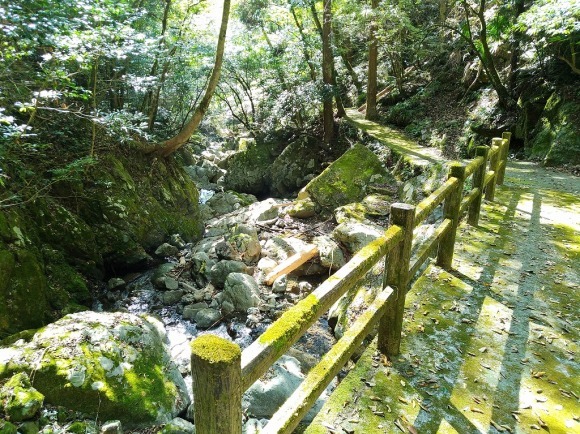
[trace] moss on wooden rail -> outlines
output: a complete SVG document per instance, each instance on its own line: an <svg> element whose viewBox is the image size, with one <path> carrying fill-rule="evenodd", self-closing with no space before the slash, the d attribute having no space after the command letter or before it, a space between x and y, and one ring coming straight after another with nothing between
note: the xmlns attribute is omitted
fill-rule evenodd
<svg viewBox="0 0 580 434"><path fill-rule="evenodd" d="M468 209L473 202L475 200L478 198L481 192L479 188L474 188L464 197L461 203L460 210L459 209L460 219L463 215Z"/></svg>
<svg viewBox="0 0 580 434"><path fill-rule="evenodd" d="M387 303L393 293L393 289L388 287L379 294L375 300L355 322L342 337L310 372L298 388L275 414L265 428L264 432L281 434L290 433L298 424L314 404L319 396L347 362L384 313Z"/></svg>
<svg viewBox="0 0 580 434"><path fill-rule="evenodd" d="M433 250L438 247L439 242L442 237L446 235L448 231L452 228L452 221L449 219L444 219L442 223L440 224L432 235L422 243L422 246L418 250L416 254L416 259L411 265L409 274L412 278L429 257Z"/></svg>
<svg viewBox="0 0 580 434"><path fill-rule="evenodd" d="M415 227L425 220L433 211L438 206L446 199L456 186L457 182L457 178L450 178L445 183L417 205L415 214L414 223Z"/></svg>
<svg viewBox="0 0 580 434"><path fill-rule="evenodd" d="M402 229L397 226L391 226L383 236L375 240L362 249L344 266L324 282L306 298L287 311L264 332L259 338L243 351L242 356L243 387L246 389L265 373L273 363L293 345L318 318L323 314L373 266L393 248L402 239Z"/></svg>

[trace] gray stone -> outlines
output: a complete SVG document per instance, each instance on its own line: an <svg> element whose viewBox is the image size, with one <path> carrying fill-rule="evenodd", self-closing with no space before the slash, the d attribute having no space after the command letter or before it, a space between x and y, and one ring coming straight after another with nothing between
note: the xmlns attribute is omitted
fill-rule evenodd
<svg viewBox="0 0 580 434"><path fill-rule="evenodd" d="M164 288L171 291L176 290L179 288L179 284L177 280L171 277L166 276L164 279Z"/></svg>
<svg viewBox="0 0 580 434"><path fill-rule="evenodd" d="M190 422L183 419L177 417L172 420L163 427L157 434L195 434L196 430L194 425Z"/></svg>
<svg viewBox="0 0 580 434"><path fill-rule="evenodd" d="M165 289L165 283L164 277L176 267L176 264L172 263L163 263L156 268L151 278L152 282L156 287Z"/></svg>
<svg viewBox="0 0 580 434"><path fill-rule="evenodd" d="M122 289L125 287L126 283L123 279L119 278L110 278L107 283L107 287L109 291L114 290Z"/></svg>
<svg viewBox="0 0 580 434"><path fill-rule="evenodd" d="M393 200L391 197L385 195L374 194L366 196L363 200L361 204L365 207L366 214L373 216L388 216L390 213L390 205Z"/></svg>
<svg viewBox="0 0 580 434"><path fill-rule="evenodd" d="M220 216L234 211L257 201L256 197L250 194L236 193L229 191L225 192L217 192L212 198L208 200L207 204L212 210L213 216Z"/></svg>
<svg viewBox="0 0 580 434"><path fill-rule="evenodd" d="M270 418L291 395L300 384L305 376L302 374L299 361L293 357L286 356L282 356L270 369L263 379L256 381L246 392L243 396L243 407L249 415L260 418ZM313 408L304 419L306 421L311 421L323 404L323 400L319 399Z"/></svg>
<svg viewBox="0 0 580 434"><path fill-rule="evenodd" d="M176 304L182 299L184 292L181 290L170 290L162 293L161 292L161 297L163 304L167 306Z"/></svg>
<svg viewBox="0 0 580 434"><path fill-rule="evenodd" d="M118 420L114 420L110 421L106 421L101 427L100 430L100 434L121 434L123 433L122 426L121 422Z"/></svg>
<svg viewBox="0 0 580 434"><path fill-rule="evenodd" d="M221 307L223 316L224 315L228 315L232 314L235 310L235 305L234 307L233 303L228 300L224 300Z"/></svg>
<svg viewBox="0 0 580 434"><path fill-rule="evenodd" d="M200 310L205 309L209 307L207 303L203 302L200 302L185 306L183 310L183 318L192 321L194 321L197 314Z"/></svg>
<svg viewBox="0 0 580 434"><path fill-rule="evenodd" d="M316 204L309 198L305 198L307 199L298 200L293 203L287 210L288 215L292 217L297 218L304 219L312 217L316 214Z"/></svg>
<svg viewBox="0 0 580 434"><path fill-rule="evenodd" d="M317 246L321 265L332 270L336 270L347 264L343 253L338 244L328 236L318 236L313 241L316 246Z"/></svg>
<svg viewBox="0 0 580 434"><path fill-rule="evenodd" d="M178 248L168 243L164 243L158 247L155 251L155 255L162 257L177 256L179 252Z"/></svg>
<svg viewBox="0 0 580 434"><path fill-rule="evenodd" d="M366 208L362 204L357 202L358 203L353 203L342 206L335 209L334 212L335 219L339 224L351 221L362 222L367 221L366 216Z"/></svg>
<svg viewBox="0 0 580 434"><path fill-rule="evenodd" d="M276 261L268 257L265 257L260 259L257 265L257 269L262 273L266 275L272 271L277 265Z"/></svg>
<svg viewBox="0 0 580 434"><path fill-rule="evenodd" d="M219 322L222 317L221 313L217 310L212 308L206 308L198 311L195 317L195 321L198 327L203 328L208 328L214 326L218 322Z"/></svg>
<svg viewBox="0 0 580 434"><path fill-rule="evenodd" d="M275 293L285 293L287 288L288 282L287 275L282 275L277 278L274 281L272 285L272 292Z"/></svg>
<svg viewBox="0 0 580 434"><path fill-rule="evenodd" d="M242 262L236 261L225 260L219 262L212 267L210 273L210 280L212 284L219 288L223 287L227 277L231 273L248 273L249 269L247 265Z"/></svg>
<svg viewBox="0 0 580 434"><path fill-rule="evenodd" d="M181 234L172 234L170 238L170 244L177 247L179 249L183 249L186 245L185 241L184 241L180 235Z"/></svg>
<svg viewBox="0 0 580 434"><path fill-rule="evenodd" d="M246 312L248 308L258 306L260 302L260 296L258 284L253 277L242 273L230 273L227 277L224 288L225 299L231 302L234 306L236 311L242 312Z"/></svg>
<svg viewBox="0 0 580 434"><path fill-rule="evenodd" d="M335 228L333 232L333 237L343 243L351 253L355 253L372 241L378 238L384 234L385 229L373 224L367 224L352 221L348 222L342 223Z"/></svg>

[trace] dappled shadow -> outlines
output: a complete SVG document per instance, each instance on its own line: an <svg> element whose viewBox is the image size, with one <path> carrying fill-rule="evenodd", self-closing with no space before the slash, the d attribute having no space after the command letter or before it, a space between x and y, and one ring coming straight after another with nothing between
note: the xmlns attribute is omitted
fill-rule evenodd
<svg viewBox="0 0 580 434"><path fill-rule="evenodd" d="M333 421L334 426L347 431L370 433L401 432L412 423L419 433L472 433L529 432L538 429L554 433L569 433L580 429L577 419L580 367L575 360L578 350L578 328L580 321L576 315L580 274L577 265L580 257L579 228L580 199L572 193L580 183L562 179L551 180L548 172L541 170L536 179L535 167L525 164L508 173L505 186L498 190L496 203L485 203L479 228L460 225L453 272L448 273L433 265L429 266L408 294L401 354L392 361L392 366L384 366L375 348L369 348L334 397L318 420ZM566 193L552 191L560 182L567 182Z"/></svg>

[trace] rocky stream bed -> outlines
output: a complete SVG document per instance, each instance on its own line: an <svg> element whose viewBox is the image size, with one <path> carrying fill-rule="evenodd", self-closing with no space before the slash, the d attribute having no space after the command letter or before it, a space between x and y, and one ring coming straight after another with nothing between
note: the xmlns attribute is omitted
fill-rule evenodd
<svg viewBox="0 0 580 434"><path fill-rule="evenodd" d="M245 348L285 311L311 292L317 285L346 263L355 252L382 234L388 225L390 204L413 192L422 180L400 184L389 175L375 154L362 145L355 145L321 174L311 179L296 199L266 199L259 202L255 196L226 190L223 185L224 171L213 162L219 150L188 169L201 191L202 212L206 221L203 238L195 243L185 243L177 233L155 250L156 266L144 272L110 278L94 303L93 310L69 315L35 333L17 335L0 350L0 378L12 377L0 391L6 414L13 413L0 429L3 433L110 432L119 432L122 428L141 432L162 431L166 433L192 432L193 426L189 343L202 333L218 334ZM278 361L264 378L256 382L244 395L245 433L256 432L294 390L308 371L333 344L355 315L372 300L380 285L382 269L379 265L355 290L345 296ZM266 285L265 278L276 266L293 255L314 248L319 252L314 259ZM324 401L324 395L306 419L311 420ZM15 388L21 391L22 403L12 400Z"/></svg>

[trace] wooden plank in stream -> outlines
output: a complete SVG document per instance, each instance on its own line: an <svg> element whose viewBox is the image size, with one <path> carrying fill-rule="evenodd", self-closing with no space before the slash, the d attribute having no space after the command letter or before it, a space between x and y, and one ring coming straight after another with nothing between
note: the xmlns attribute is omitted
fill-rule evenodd
<svg viewBox="0 0 580 434"><path fill-rule="evenodd" d="M265 283L268 285L272 285L275 279L280 276L289 273L317 255L318 255L318 248L315 246L310 249L295 254L283 261L278 265L266 276Z"/></svg>

